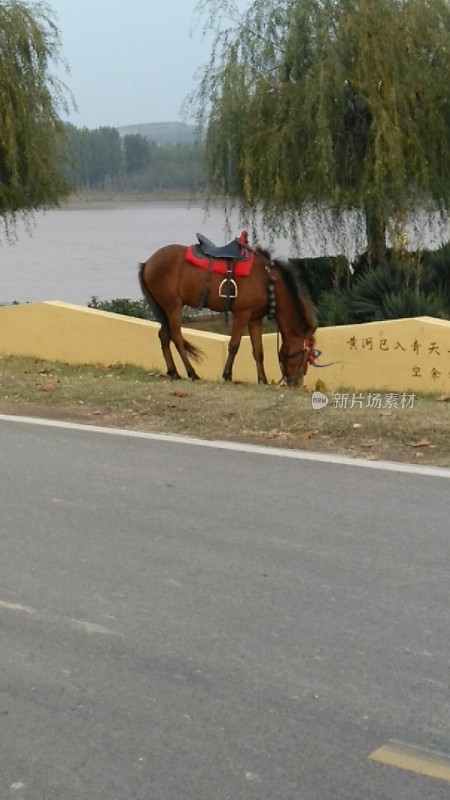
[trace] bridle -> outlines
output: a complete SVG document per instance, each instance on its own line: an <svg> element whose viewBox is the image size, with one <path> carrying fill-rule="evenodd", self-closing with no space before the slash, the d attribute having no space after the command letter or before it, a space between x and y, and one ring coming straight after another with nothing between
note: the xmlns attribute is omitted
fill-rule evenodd
<svg viewBox="0 0 450 800"><path fill-rule="evenodd" d="M282 375L280 383L284 383L289 386L296 386L299 382L306 374L308 366L314 364L318 354L313 345L313 341L308 338L303 339L303 347L293 353L286 354L283 350L283 346L278 345L280 341L279 332L277 329L277 345L278 359ZM287 376L286 371L287 361L307 353L307 357L302 359L298 372L293 375Z"/></svg>

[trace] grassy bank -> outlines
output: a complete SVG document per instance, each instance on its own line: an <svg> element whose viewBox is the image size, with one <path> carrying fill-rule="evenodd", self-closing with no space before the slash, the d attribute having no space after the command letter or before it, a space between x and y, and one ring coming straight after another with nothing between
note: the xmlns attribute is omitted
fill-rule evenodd
<svg viewBox="0 0 450 800"><path fill-rule="evenodd" d="M183 381L172 382L157 374L152 374L131 366L113 365L106 368L90 366L77 367L27 359L4 357L0 359L0 413L48 417L91 424L120 427L137 430L183 434L202 438L241 441L358 457L373 460L379 459L450 467L450 403L433 397L416 396L412 408L333 407L334 396L323 410L314 410L309 393L278 386L241 385Z"/></svg>

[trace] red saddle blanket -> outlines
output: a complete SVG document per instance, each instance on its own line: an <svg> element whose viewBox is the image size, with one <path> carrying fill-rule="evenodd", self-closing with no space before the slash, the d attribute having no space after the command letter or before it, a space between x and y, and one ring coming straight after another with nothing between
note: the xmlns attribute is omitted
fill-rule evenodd
<svg viewBox="0 0 450 800"><path fill-rule="evenodd" d="M222 259L212 259L208 257L199 257L195 252L195 245L191 245L186 249L185 256L185 260L189 263L202 269L206 270L210 269L214 272L224 276L227 274L228 260ZM235 262L235 266L234 277L248 277L253 263L254 254L251 252L246 260Z"/></svg>

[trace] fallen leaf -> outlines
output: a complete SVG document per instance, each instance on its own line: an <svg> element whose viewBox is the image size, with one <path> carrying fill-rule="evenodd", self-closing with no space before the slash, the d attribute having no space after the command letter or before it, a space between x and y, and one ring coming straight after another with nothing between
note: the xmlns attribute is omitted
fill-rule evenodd
<svg viewBox="0 0 450 800"><path fill-rule="evenodd" d="M426 447L430 445L430 443L429 441L425 439L421 439L420 441L416 442L410 442L410 446L415 448L418 447Z"/></svg>
<svg viewBox="0 0 450 800"><path fill-rule="evenodd" d="M55 384L46 384L40 387L40 389L41 391L46 392L53 392L57 388Z"/></svg>
<svg viewBox="0 0 450 800"><path fill-rule="evenodd" d="M307 441L313 438L316 432L314 431L306 431L298 434L298 438L302 441Z"/></svg>
<svg viewBox="0 0 450 800"><path fill-rule="evenodd" d="M352 429L357 429L362 427L363 426L359 423L354 423L352 427L354 428Z"/></svg>
<svg viewBox="0 0 450 800"><path fill-rule="evenodd" d="M190 395L186 392L182 391L175 391L171 393L172 396L181 397L187 397Z"/></svg>

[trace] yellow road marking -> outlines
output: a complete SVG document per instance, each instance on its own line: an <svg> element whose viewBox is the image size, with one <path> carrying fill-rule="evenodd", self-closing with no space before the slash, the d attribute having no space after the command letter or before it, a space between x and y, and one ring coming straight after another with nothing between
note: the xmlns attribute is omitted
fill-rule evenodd
<svg viewBox="0 0 450 800"><path fill-rule="evenodd" d="M370 754L369 758L377 762L420 774L425 776L450 782L450 757L437 751L433 751L396 741L392 741Z"/></svg>

